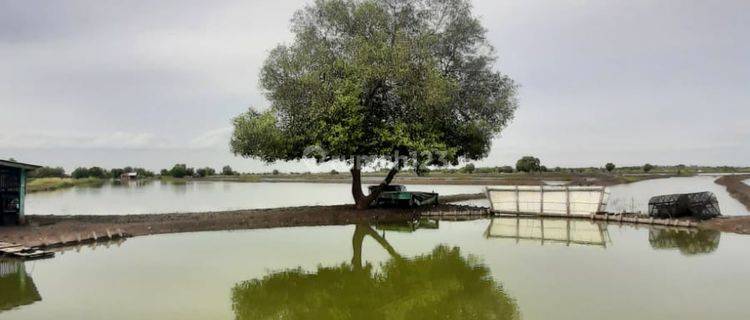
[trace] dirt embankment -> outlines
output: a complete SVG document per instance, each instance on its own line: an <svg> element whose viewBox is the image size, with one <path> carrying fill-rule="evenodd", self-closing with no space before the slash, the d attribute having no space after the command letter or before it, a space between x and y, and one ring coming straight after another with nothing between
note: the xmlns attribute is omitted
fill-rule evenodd
<svg viewBox="0 0 750 320"><path fill-rule="evenodd" d="M404 221L418 218L429 211L434 212L453 212L466 211L473 214L478 209L470 207L443 204L428 208L412 209L373 209L365 211L356 210L350 205L326 206L316 206L270 209L243 210L222 212L177 213L173 214L73 216L28 216L28 226L0 227L0 241L16 243L31 247L40 246L49 246L74 245L82 240L87 243L98 235L100 239L109 233L116 234L122 233L131 236L171 233L287 227L342 225L361 223L375 224L379 223ZM745 234L750 234L750 216L744 217L727 217L700 223L700 228Z"/></svg>
<svg viewBox="0 0 750 320"><path fill-rule="evenodd" d="M750 211L750 187L742 181L750 179L750 174L744 174L742 175L727 175L719 178L714 182L720 185L725 186L730 195L736 199L740 202Z"/></svg>
<svg viewBox="0 0 750 320"><path fill-rule="evenodd" d="M742 175L727 175L719 178L714 182L720 185L725 186L730 195L740 202L750 211L750 187L742 181L750 179L750 174L744 174ZM739 217L725 217L711 220L701 223L701 227L718 230L726 232L731 232L743 234L750 234L750 216L741 216Z"/></svg>
<svg viewBox="0 0 750 320"><path fill-rule="evenodd" d="M742 234L746 234L750 235L750 216L735 216L731 217L722 217L716 218L699 223L699 228L706 229Z"/></svg>
<svg viewBox="0 0 750 320"><path fill-rule="evenodd" d="M445 211L477 210L469 207L443 204L427 208L407 209L389 209L381 208L364 211L355 210L351 205L294 207L288 208L244 210L217 212L178 213L170 214L125 215L35 216L27 216L27 226L0 227L0 240L20 244L31 247L38 246L58 246L62 244L73 244L82 239L86 241L107 235L123 233L132 236L155 234L188 232L308 226L340 225L402 221L418 218L424 210Z"/></svg>

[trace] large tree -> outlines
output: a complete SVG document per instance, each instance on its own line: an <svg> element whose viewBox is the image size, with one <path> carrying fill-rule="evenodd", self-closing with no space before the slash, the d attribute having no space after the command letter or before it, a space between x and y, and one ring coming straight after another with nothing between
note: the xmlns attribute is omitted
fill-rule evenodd
<svg viewBox="0 0 750 320"><path fill-rule="evenodd" d="M441 166L486 157L493 139L513 117L516 106L514 81L493 68L496 57L485 36L486 31L471 11L468 0L319 0L297 12L292 20L293 43L281 45L271 51L262 69L260 83L271 105L263 111L251 109L235 118L231 148L235 154L267 161L294 160L311 157L319 161L344 160L352 166L352 194L358 208L366 208L403 167L423 168L429 165ZM361 167L381 161L392 163L393 167L379 187L367 196L361 189Z"/></svg>

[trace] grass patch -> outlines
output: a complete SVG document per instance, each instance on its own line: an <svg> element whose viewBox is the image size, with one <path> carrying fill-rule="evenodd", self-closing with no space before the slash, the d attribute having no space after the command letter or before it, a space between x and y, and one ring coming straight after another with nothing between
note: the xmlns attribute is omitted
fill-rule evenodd
<svg viewBox="0 0 750 320"><path fill-rule="evenodd" d="M65 178L38 178L36 179L32 179L27 182L26 190L30 193L33 192L50 191L67 188L78 186L101 186L106 181L98 178L85 178L81 179Z"/></svg>

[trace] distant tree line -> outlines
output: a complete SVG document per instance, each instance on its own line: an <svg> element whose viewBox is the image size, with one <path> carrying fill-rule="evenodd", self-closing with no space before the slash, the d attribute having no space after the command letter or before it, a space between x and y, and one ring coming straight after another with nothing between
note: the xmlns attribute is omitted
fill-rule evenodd
<svg viewBox="0 0 750 320"><path fill-rule="evenodd" d="M54 177L59 178L63 178L67 176L64 169L61 167L42 167L35 170L29 172L28 177L31 178L50 178Z"/></svg>
<svg viewBox="0 0 750 320"><path fill-rule="evenodd" d="M424 170L430 172L450 174L460 173L467 174L498 174L551 172L580 174L589 173L593 174L600 173L614 173L627 174L650 173L687 174L692 174L702 172L750 172L750 168L742 167L718 166L688 166L683 164L666 166L658 166L648 163L641 166L627 166L619 167L612 162L607 163L601 167L587 167L567 168L557 167L550 169L543 165L539 158L532 156L524 156L516 162L515 167L508 166L482 167L477 167L473 164L469 163L459 168L442 169Z"/></svg>
<svg viewBox="0 0 750 320"><path fill-rule="evenodd" d="M123 167L125 168L115 168L108 170L97 166L89 167L77 167L68 175L63 167L47 167L45 166L29 172L28 178L65 178L70 177L75 179L92 178L104 179L109 178L120 178L123 173L136 172L141 177L153 177L154 173L143 168Z"/></svg>
<svg viewBox="0 0 750 320"><path fill-rule="evenodd" d="M153 177L154 173L153 172L143 168L134 167L114 168L110 170L95 166L90 168L82 167L78 167L71 172L71 177L77 179L88 178L92 178L107 179L105 178L119 179L123 174L135 172L138 177L145 178Z"/></svg>
<svg viewBox="0 0 750 320"><path fill-rule="evenodd" d="M203 177L216 175L217 171L213 168L209 167L205 167L196 169L192 167L189 167L185 164L176 164L170 169L163 169L159 172L161 176L178 178L193 177ZM239 173L235 171L228 165L227 165L223 167L222 166L221 175L227 176L234 175L238 175Z"/></svg>

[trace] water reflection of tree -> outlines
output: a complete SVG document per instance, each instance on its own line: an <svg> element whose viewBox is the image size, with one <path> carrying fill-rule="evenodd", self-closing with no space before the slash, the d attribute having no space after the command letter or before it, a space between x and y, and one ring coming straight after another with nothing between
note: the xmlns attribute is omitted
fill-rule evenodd
<svg viewBox="0 0 750 320"><path fill-rule="evenodd" d="M711 230L690 230L676 229L652 228L649 232L649 241L652 247L656 249L670 249L677 248L682 254L687 255L705 254L710 253L718 248L721 236L719 231Z"/></svg>
<svg viewBox="0 0 750 320"><path fill-rule="evenodd" d="M438 246L431 253L411 258L402 258L389 243L368 225L357 225L353 238L353 254L352 263L331 267L319 267L315 273L309 273L297 268L269 274L263 278L238 283L232 290L233 308L237 319L519 319L517 305L492 278L487 267L473 259L461 257L460 249ZM368 234L390 253L391 257L377 272L371 264L362 264L362 242Z"/></svg>

